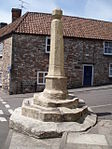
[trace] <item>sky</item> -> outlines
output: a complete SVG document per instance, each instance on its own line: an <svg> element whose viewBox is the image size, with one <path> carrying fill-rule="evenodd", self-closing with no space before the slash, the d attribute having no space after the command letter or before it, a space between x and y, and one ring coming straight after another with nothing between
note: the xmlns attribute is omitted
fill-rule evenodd
<svg viewBox="0 0 112 149"><path fill-rule="evenodd" d="M21 8L21 1L23 1L23 4L25 8L22 9L22 14L26 13L28 11L33 12L37 12L52 13L52 10L56 8L60 8L63 10L63 14L66 15L81 17L87 18L98 19L107 21L111 21L112 23L112 0L0 0L0 22L12 23L11 22L11 9L14 8Z"/></svg>

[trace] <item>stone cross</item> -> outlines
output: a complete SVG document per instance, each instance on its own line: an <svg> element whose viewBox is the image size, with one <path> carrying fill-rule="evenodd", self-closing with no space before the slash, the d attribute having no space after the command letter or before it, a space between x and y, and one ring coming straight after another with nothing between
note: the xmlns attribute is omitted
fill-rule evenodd
<svg viewBox="0 0 112 149"><path fill-rule="evenodd" d="M60 9L54 9L52 15L51 32L51 42L50 51L49 68L48 75L46 77L46 84L44 92L45 95L49 97L47 98L58 99L66 99L67 93L67 78L65 77L64 66L64 52L63 35L63 27L61 19L62 17L62 10Z"/></svg>
<svg viewBox="0 0 112 149"><path fill-rule="evenodd" d="M74 131L78 132L86 130L96 124L96 115L93 114L93 112L89 111L88 107L85 105L84 101L77 98L67 93L67 78L65 77L64 68L64 55L63 34L63 29L61 20L62 16L62 11L59 9L55 9L52 14L51 33L51 47L50 52L49 69L48 74L46 77L46 85L44 91L41 93L35 93L33 97L34 98L29 98L24 100L21 108L16 109L10 118L9 126L17 131L24 133L28 135L33 136L36 138L46 138L59 137L64 133L62 132Z"/></svg>

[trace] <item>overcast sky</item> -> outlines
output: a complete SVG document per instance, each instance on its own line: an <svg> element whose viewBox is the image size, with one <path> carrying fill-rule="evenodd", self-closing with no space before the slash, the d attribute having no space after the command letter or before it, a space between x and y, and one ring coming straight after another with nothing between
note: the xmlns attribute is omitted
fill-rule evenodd
<svg viewBox="0 0 112 149"><path fill-rule="evenodd" d="M27 7L23 9L23 14L28 11L33 12L38 12L51 13L54 8L60 8L63 10L64 14L64 15L68 15L82 17L97 19L105 20L107 21L111 21L112 23L112 0L22 0L27 3L24 3L24 7ZM5 22L10 23L11 21L11 9L14 8L21 8L20 5L21 4L20 0L0 0L0 22Z"/></svg>

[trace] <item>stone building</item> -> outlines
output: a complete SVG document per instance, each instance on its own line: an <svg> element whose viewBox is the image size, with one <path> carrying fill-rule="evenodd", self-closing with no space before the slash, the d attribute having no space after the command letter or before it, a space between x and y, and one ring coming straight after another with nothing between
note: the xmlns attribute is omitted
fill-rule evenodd
<svg viewBox="0 0 112 149"><path fill-rule="evenodd" d="M4 63L0 65L0 70L2 75L1 80L2 88L6 90L11 94L29 92L42 91L44 87L45 83L45 76L48 70L48 61L50 49L50 34L51 14L32 12L28 12L21 17L21 9L12 9L12 23L0 29L0 51L2 51L2 57L0 57L0 63ZM108 84L112 84L112 22L108 22L104 21L89 19L67 16L63 16L62 20L64 28L63 32L64 36L65 62L65 72L68 79L68 88L72 88L84 86L92 86Z"/></svg>
<svg viewBox="0 0 112 149"><path fill-rule="evenodd" d="M3 63L2 56L3 44L3 42L4 41L0 42L0 88L2 85L2 67ZM0 29L7 25L7 23L5 23L1 22L0 25Z"/></svg>

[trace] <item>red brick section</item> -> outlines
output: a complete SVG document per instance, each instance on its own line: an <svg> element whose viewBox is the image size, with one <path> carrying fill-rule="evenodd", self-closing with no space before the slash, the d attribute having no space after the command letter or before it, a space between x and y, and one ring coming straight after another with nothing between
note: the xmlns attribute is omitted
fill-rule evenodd
<svg viewBox="0 0 112 149"><path fill-rule="evenodd" d="M76 17L67 16L63 16L62 20L63 22L64 30L63 32L65 37L77 37L95 39L112 40L112 22L101 21L97 20L80 18ZM12 32L12 31L16 33L21 33L45 35L50 35L50 34L51 14L42 13L28 12L22 17L21 17L14 22L0 30L0 37L2 37Z"/></svg>

